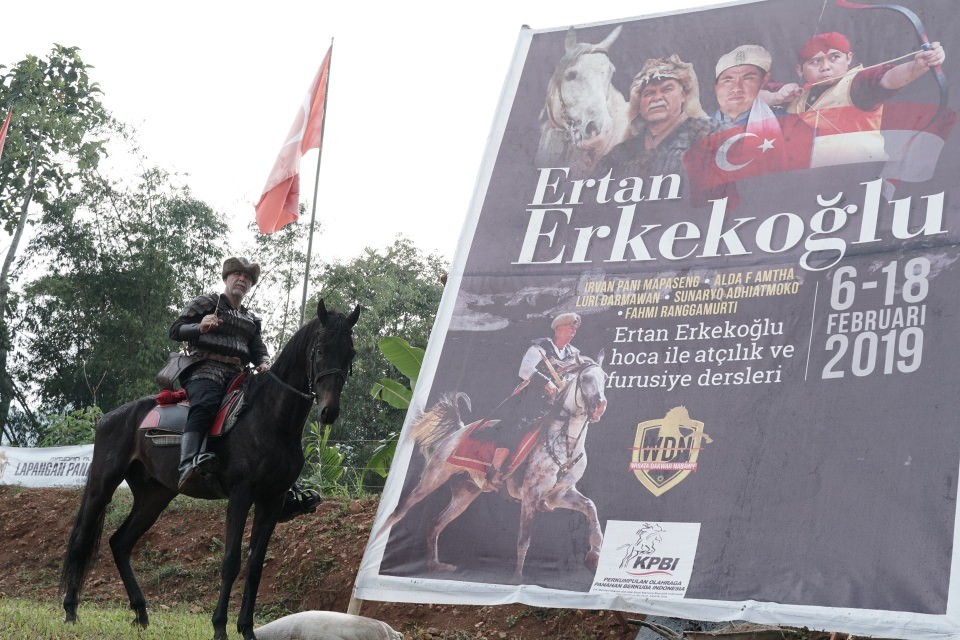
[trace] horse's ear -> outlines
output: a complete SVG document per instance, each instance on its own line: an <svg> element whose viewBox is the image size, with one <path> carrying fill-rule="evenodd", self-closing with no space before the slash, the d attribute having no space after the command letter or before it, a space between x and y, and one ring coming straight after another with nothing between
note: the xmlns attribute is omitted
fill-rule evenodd
<svg viewBox="0 0 960 640"><path fill-rule="evenodd" d="M317 310L317 316L320 320L322 324L326 324L328 315L324 302L321 297L318 301Z"/></svg>
<svg viewBox="0 0 960 640"><path fill-rule="evenodd" d="M571 53L575 48L577 44L576 37L575 29L571 26L567 32L564 43L565 51L567 53Z"/></svg>
<svg viewBox="0 0 960 640"><path fill-rule="evenodd" d="M618 25L604 40L596 45L595 46L596 49L601 51L608 52L609 48L618 37L622 29L622 25Z"/></svg>
<svg viewBox="0 0 960 640"><path fill-rule="evenodd" d="M598 365L602 366L605 355L605 350L603 348L596 357L596 361Z"/></svg>
<svg viewBox="0 0 960 640"><path fill-rule="evenodd" d="M355 308L352 312L347 319L348 325L351 327L355 326L359 318L361 308L358 303Z"/></svg>

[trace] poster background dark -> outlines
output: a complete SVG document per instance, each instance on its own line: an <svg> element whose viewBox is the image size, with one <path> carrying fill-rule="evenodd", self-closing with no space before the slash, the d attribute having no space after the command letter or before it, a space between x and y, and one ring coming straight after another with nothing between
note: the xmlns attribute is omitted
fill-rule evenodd
<svg viewBox="0 0 960 640"><path fill-rule="evenodd" d="M896 198L913 197L914 214L922 217L927 195L945 191L944 226L949 232L921 239L852 246L838 267L818 272L801 270L796 261L802 251L700 260L609 263L609 248L598 242L587 264L516 265L528 218L526 211L538 177L534 161L546 83L563 50L563 30L533 38L467 260L453 320L445 338L428 404L448 390L468 392L475 411L463 421L479 418L513 390L520 358L532 339L549 335L550 318L562 311L577 310L584 320L574 342L585 355L640 350L644 345L615 343L616 327L667 329L673 336L677 323L783 322L785 336L759 339L761 346L793 344L797 354L773 364L783 366L781 384L687 388L674 391L608 388L608 412L587 433L588 469L577 487L597 504L601 526L608 520L698 522L702 528L688 598L768 601L792 604L944 614L946 608L960 462L956 365L960 349L955 304L960 297L956 242L960 227L956 195L959 163L955 131L942 153L933 180L899 186ZM705 111L714 111L712 73L717 57L742 43L762 44L774 54L773 80L794 80L795 51L815 32L840 31L850 38L857 60L869 65L918 48L910 24L892 11L851 11L818 1L772 0L765 2L623 23L623 32L609 52L617 68L615 83L624 93L644 59L678 53L696 66ZM861 281L876 280L879 269L895 259L899 267L918 255L935 265L929 279L922 365L916 372L825 380L819 377L831 354L824 348L830 289L839 266L855 266ZM576 308L576 297L584 280L729 273L791 266L802 284L798 295L745 299L735 315L627 321L619 308ZM506 583L513 572L519 505L491 494L482 495L440 538L440 560L460 565L460 571L444 579ZM819 208L816 197L845 193L840 204L863 203L864 183L878 178L883 163L867 163L764 176L738 183L741 204L729 214L763 217L787 211L808 220ZM698 470L659 498L651 494L628 469L637 423L660 418L682 404L714 440L701 451ZM573 591L588 591L593 573L582 564L587 532L580 514L560 511L538 515L524 582ZM382 574L427 577L423 559L428 525L450 496L441 488L392 529L381 567ZM954 80L960 30L954 2L904 2L918 12L948 53L944 72ZM640 203L644 222L666 224L687 219L705 227L710 209L693 207L686 191L680 200ZM615 223L619 212L609 205L578 204L574 224L557 232L555 247L574 243L577 226ZM938 88L929 74L900 92L894 100L937 104ZM606 373L701 373L704 366L660 364L646 367L605 364ZM860 290L853 311L882 308L880 291ZM577 29L578 41L599 42L615 25ZM404 495L417 482L423 459L415 453L404 482ZM684 348L728 347L741 340L717 339L707 342L674 343ZM860 220L853 216L840 236L853 241ZM660 352L671 343L646 345Z"/></svg>

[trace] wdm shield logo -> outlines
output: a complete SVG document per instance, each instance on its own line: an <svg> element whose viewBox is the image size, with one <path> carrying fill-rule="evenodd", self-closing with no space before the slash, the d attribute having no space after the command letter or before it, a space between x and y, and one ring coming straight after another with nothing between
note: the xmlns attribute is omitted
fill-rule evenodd
<svg viewBox="0 0 960 640"><path fill-rule="evenodd" d="M680 483L692 472L696 470L703 442L712 443L712 438L704 432L704 422L691 419L685 407L681 406L670 410L663 419L646 421L638 425L632 453L630 468L643 485L656 496L660 496Z"/></svg>

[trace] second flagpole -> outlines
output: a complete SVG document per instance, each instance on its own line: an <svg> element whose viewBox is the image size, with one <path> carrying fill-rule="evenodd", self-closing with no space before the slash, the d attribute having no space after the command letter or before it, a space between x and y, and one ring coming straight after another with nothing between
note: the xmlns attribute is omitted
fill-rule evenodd
<svg viewBox="0 0 960 640"><path fill-rule="evenodd" d="M301 306L300 320L299 325L302 326L304 321L305 311L310 273L313 240L317 203L317 196L322 155L322 144L318 149L318 156L315 177L310 226L303 287ZM329 91L325 91L323 109L323 114L321 120L321 141L324 133ZM329 60L327 72L327 87L329 87L329 82L332 65L332 53L333 39L332 37L329 49Z"/></svg>

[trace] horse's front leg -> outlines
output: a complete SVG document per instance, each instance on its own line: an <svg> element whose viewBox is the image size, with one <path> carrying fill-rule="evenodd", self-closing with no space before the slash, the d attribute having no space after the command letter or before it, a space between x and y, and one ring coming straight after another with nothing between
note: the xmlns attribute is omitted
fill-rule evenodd
<svg viewBox="0 0 960 640"><path fill-rule="evenodd" d="M284 501L284 497L282 493L267 500L257 500L251 533L250 546L247 562L247 572L240 610L237 621L237 630L242 636L244 640L257 640L253 630L254 624L254 609L267 548L280 515Z"/></svg>
<svg viewBox="0 0 960 640"><path fill-rule="evenodd" d="M525 559L529 549L531 541L532 529L533 520L537 512L537 504L539 501L539 496L533 496L525 495L521 503L521 510L517 546L517 554L515 570L512 581L516 584L522 584L522 576Z"/></svg>
<svg viewBox="0 0 960 640"><path fill-rule="evenodd" d="M227 640L226 624L229 599L232 586L239 572L241 561L241 546L244 527L252 501L248 488L238 489L234 488L229 498L227 512L224 554L221 565L221 584L218 602L211 620L214 628L214 640Z"/></svg>
<svg viewBox="0 0 960 640"><path fill-rule="evenodd" d="M597 511L594 503L572 486L568 491L553 497L549 505L554 508L563 508L577 511L583 514L587 521L589 529L588 541L590 546L584 560L587 567L593 570L597 569L603 537Z"/></svg>

